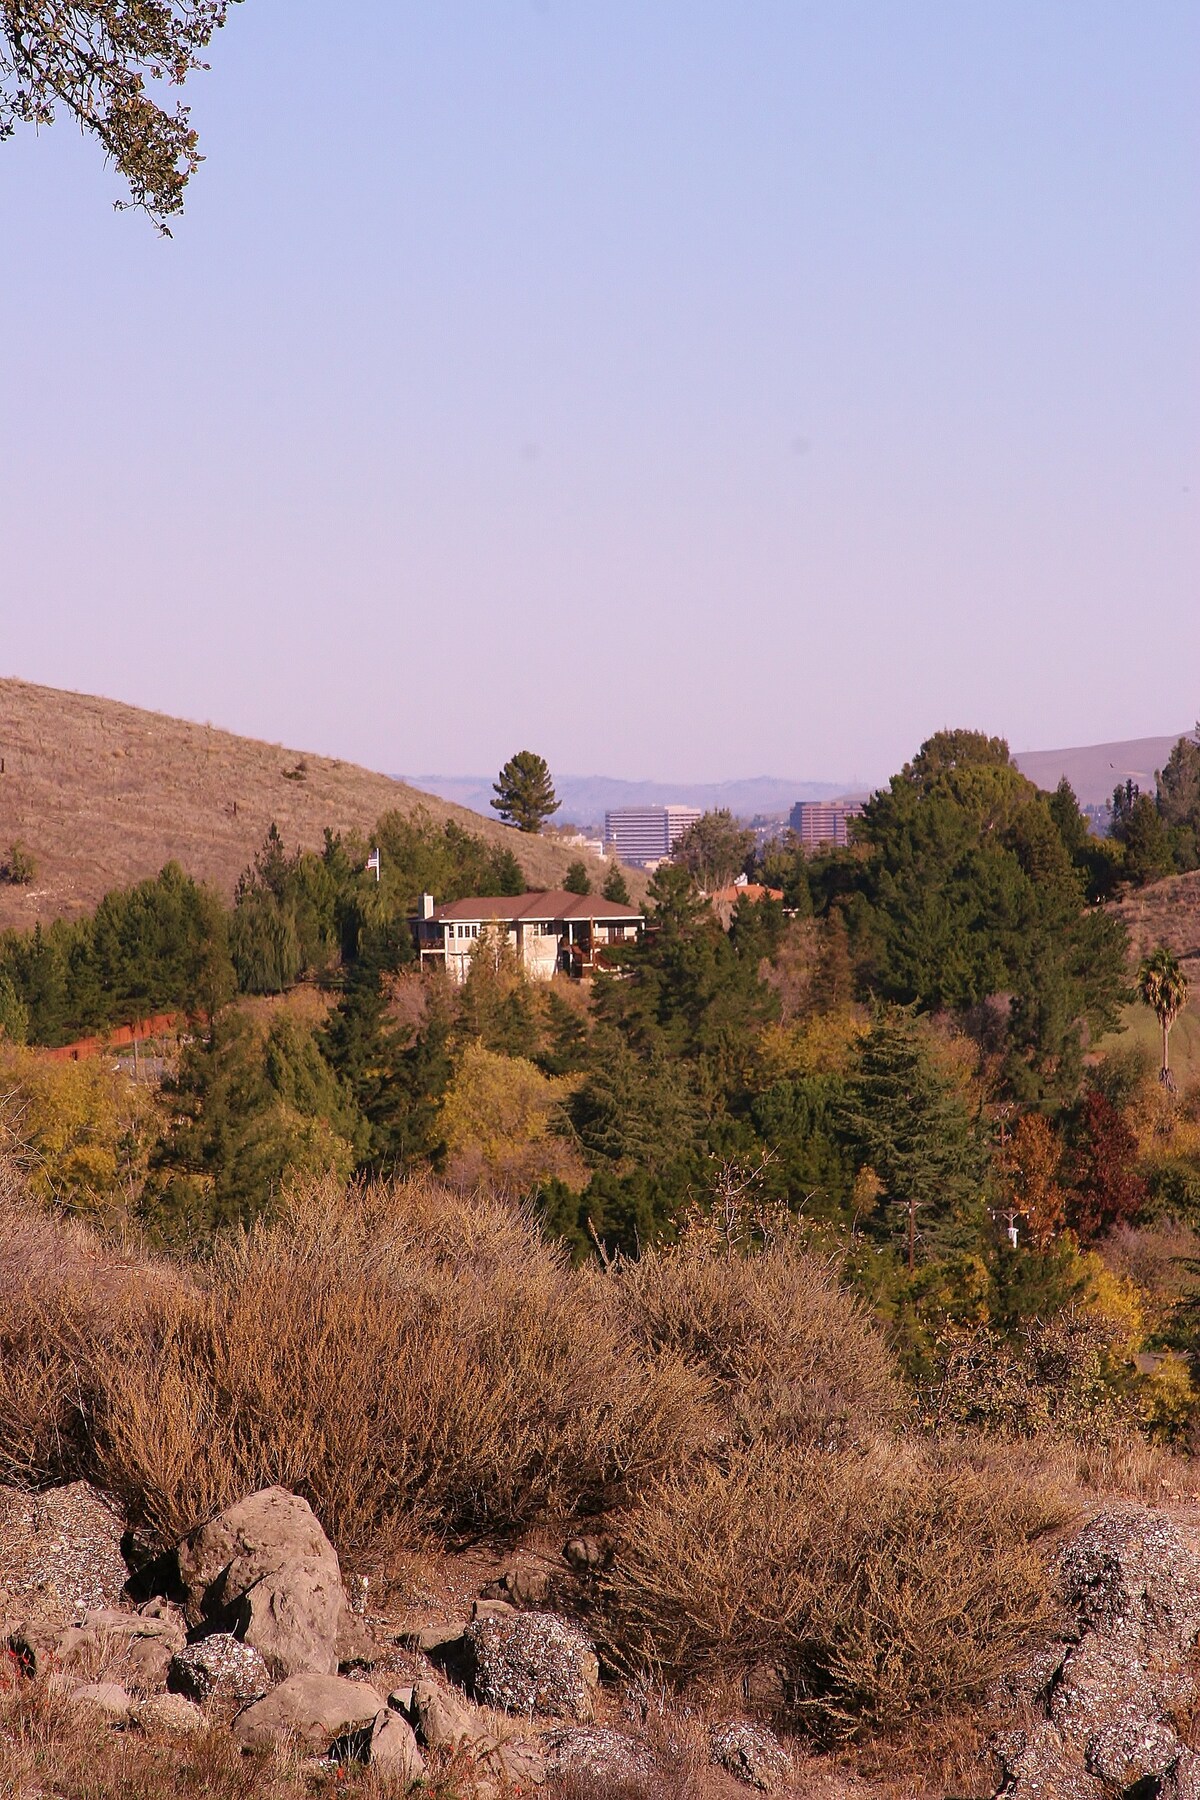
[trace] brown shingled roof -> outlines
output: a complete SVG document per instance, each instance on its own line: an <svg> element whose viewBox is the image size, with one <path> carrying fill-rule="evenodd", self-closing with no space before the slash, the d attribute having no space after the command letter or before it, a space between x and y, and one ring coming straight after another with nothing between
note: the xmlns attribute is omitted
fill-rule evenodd
<svg viewBox="0 0 1200 1800"><path fill-rule="evenodd" d="M466 922L471 923L532 921L585 920L601 922L641 922L642 915L635 906L618 904L590 895L582 896L562 890L543 891L528 892L514 897L469 897L435 907L432 917L434 922Z"/></svg>

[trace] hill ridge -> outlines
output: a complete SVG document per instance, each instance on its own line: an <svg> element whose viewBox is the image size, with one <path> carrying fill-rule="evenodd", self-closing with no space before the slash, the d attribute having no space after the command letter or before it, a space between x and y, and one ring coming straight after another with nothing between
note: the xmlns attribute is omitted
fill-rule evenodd
<svg viewBox="0 0 1200 1800"><path fill-rule="evenodd" d="M0 676L0 856L18 839L31 850L39 873L27 888L0 884L0 929L88 912L109 889L152 876L171 859L227 897L274 821L288 847L320 848L324 829L368 832L382 812L424 810L438 823L449 821L514 851L531 885L560 886L568 864L581 853L546 838L518 834L498 821L351 762L260 740L105 698Z"/></svg>

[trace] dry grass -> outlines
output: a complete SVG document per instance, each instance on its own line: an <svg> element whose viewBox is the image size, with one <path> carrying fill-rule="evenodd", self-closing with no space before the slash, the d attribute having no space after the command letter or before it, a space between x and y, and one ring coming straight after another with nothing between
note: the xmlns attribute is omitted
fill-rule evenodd
<svg viewBox="0 0 1200 1800"><path fill-rule="evenodd" d="M223 1724L185 1736L138 1728L118 1730L85 1710L71 1707L41 1681L6 1682L0 1674L0 1797L22 1800L61 1795L64 1800L320 1800L324 1796L351 1796L353 1800L394 1800L397 1788L359 1764L324 1765L290 1752L246 1753ZM432 1771L421 1791L429 1800L470 1800L471 1788Z"/></svg>
<svg viewBox="0 0 1200 1800"><path fill-rule="evenodd" d="M425 809L437 825L449 820L515 851L531 885L560 886L568 864L583 856L598 892L605 865L547 838L519 836L490 819L353 764L307 754L303 781L285 777L300 759L295 751L110 701L61 691L0 678L0 743L6 766L0 781L0 851L20 838L36 857L37 879L26 888L0 884L0 929L90 911L107 890L154 875L171 858L228 897L274 820L288 845L320 849L324 829L367 831L384 812Z"/></svg>
<svg viewBox="0 0 1200 1800"><path fill-rule="evenodd" d="M125 1342L150 1293L176 1284L173 1276L101 1246L87 1228L44 1213L28 1196L12 1165L0 1161L0 1482L36 1483L52 1476L69 1477L87 1468L95 1359L108 1346Z"/></svg>
<svg viewBox="0 0 1200 1800"><path fill-rule="evenodd" d="M350 1195L330 1182L293 1199L279 1220L218 1248L202 1291L171 1294L126 1343L108 1345L97 1358L95 1453L99 1478L153 1534L167 1542L246 1492L276 1482L306 1495L342 1551L361 1566L421 1532L468 1532L611 1504L706 1441L713 1427L704 1382L673 1354L642 1355L616 1321L580 1307L577 1282L564 1258L512 1209L417 1180Z"/></svg>
<svg viewBox="0 0 1200 1800"><path fill-rule="evenodd" d="M1009 1469L980 1470L943 1458L919 1442L883 1438L866 1450L822 1452L760 1443L657 1479L624 1519L616 1559L603 1584L602 1628L611 1654L621 1662L679 1686L698 1688L771 1669L780 1682L775 1710L821 1742L869 1729L883 1732L975 1702L1019 1665L1052 1618L1047 1569L1037 1541L1071 1517L1071 1500L1045 1481L1023 1479Z"/></svg>
<svg viewBox="0 0 1200 1800"><path fill-rule="evenodd" d="M673 1248L649 1251L636 1261L623 1262L607 1281L612 1303L647 1352L673 1351L708 1374L723 1404L731 1428L742 1437L829 1445L871 1433L898 1418L904 1403L892 1358L865 1305L839 1287L830 1267L806 1251L793 1225L776 1220L770 1242L745 1254L702 1220L696 1220Z"/></svg>

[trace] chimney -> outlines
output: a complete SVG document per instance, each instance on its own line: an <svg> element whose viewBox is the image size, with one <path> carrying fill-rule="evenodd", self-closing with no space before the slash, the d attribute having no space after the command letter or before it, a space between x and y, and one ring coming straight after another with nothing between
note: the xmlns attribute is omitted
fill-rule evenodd
<svg viewBox="0 0 1200 1800"><path fill-rule="evenodd" d="M419 916L422 921L427 921L432 918L435 907L435 903L433 895L429 893L422 893L419 902Z"/></svg>

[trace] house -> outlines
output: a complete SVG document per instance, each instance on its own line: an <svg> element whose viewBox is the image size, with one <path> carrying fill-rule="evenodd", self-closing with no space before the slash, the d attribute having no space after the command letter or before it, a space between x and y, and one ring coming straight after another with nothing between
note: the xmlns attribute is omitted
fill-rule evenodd
<svg viewBox="0 0 1200 1800"><path fill-rule="evenodd" d="M530 977L549 980L558 971L579 977L603 965L603 953L608 947L637 939L644 921L636 907L558 890L529 892L513 897L472 897L436 906L431 895L423 895L413 930L422 967L443 965L453 980L461 984L469 973L471 952L482 936L510 944Z"/></svg>
<svg viewBox="0 0 1200 1800"><path fill-rule="evenodd" d="M783 890L740 880L710 894L709 899L723 928L727 931L731 928L734 913L739 904L746 902L759 902L765 899L776 902L783 901Z"/></svg>

